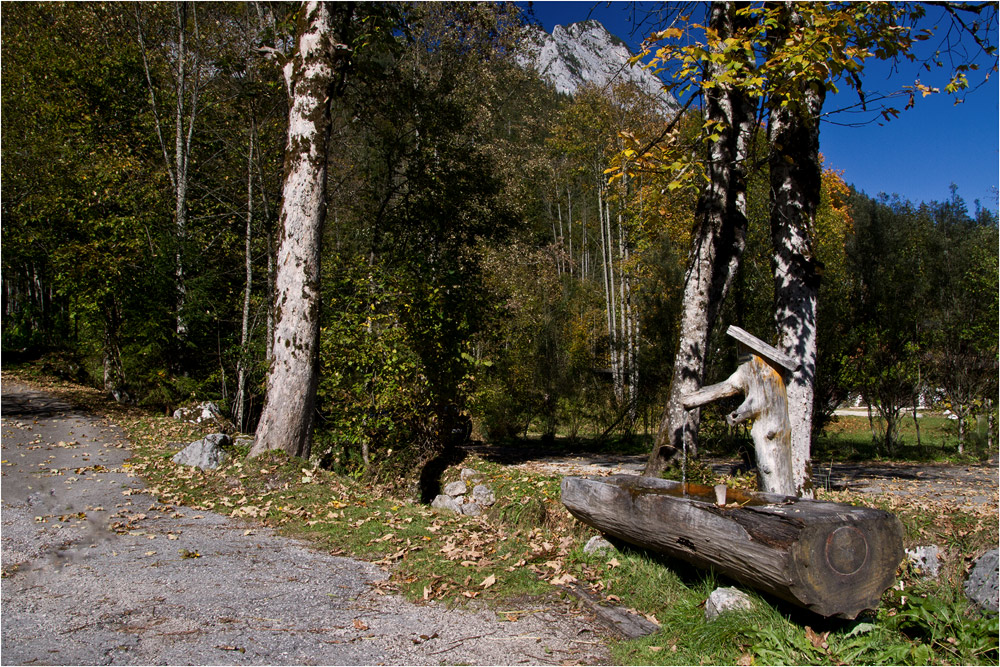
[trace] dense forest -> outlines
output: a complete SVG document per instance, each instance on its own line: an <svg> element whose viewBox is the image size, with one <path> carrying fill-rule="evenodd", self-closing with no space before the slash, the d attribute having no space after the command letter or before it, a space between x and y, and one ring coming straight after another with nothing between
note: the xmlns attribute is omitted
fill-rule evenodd
<svg viewBox="0 0 1000 667"><path fill-rule="evenodd" d="M330 98L319 298L319 371L310 457L328 466L390 479L445 447L471 438L495 441L528 437L651 441L658 428L676 364L687 268L710 174L704 165L716 140L696 103L675 114L627 84L585 88L572 97L558 94L517 60L527 20L514 4L336 3L330 10L344 54L338 58ZM41 357L54 372L101 387L118 400L169 412L193 401L215 400L240 431L253 434L264 408L275 323L274 288L282 230L279 218L289 143L289 90L281 72L295 48L297 4L183 3L3 4L2 77L3 354L6 361ZM845 174L822 168L812 236L818 285L812 433L822 432L837 405L856 398L871 408L872 436L883 456L894 455L902 422L919 404L952 411L960 447L980 456L994 449L998 390L998 228L995 208L965 202L956 190L948 201L914 202L856 191ZM733 323L766 340L777 340L772 235L773 142L761 131L746 151L745 247L710 333L705 381L722 379L735 368L737 351L723 333ZM709 410L701 421L701 448L710 450L746 437ZM631 159L636 146L655 145L657 159ZM982 416L986 443L968 425Z"/></svg>

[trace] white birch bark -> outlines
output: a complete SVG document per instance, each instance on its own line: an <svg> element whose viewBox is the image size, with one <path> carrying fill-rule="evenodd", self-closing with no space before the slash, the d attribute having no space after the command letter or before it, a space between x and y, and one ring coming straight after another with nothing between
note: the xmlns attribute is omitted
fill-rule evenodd
<svg viewBox="0 0 1000 667"><path fill-rule="evenodd" d="M681 398L696 391L703 385L711 330L734 277L745 242L746 225L745 172L744 161L753 126L753 106L746 96L721 83L706 91L706 121L721 122L720 139L710 144L707 168L709 183L699 199L696 215L698 223L694 236L684 283L678 350L675 359L670 391L653 448L643 474L656 477L665 467L668 461L679 454L696 455L700 408L685 409ZM723 39L733 33L734 3L714 2L711 8L710 25ZM721 64L709 65L709 76L718 79L723 72Z"/></svg>
<svg viewBox="0 0 1000 667"><path fill-rule="evenodd" d="M237 388L234 412L234 417L237 428L242 431L244 426L245 408L245 385L248 355L249 329L253 277L252 256L253 192L254 150L255 129L252 120L249 136L247 171L247 198L245 236L245 282L243 308L241 322L241 335L240 354L237 367Z"/></svg>
<svg viewBox="0 0 1000 667"><path fill-rule="evenodd" d="M613 321L610 308L611 298L611 288L609 283L607 262L608 258L608 242L605 235L604 222L603 184L599 182L597 190L598 198L598 219L600 232L601 254L601 269L605 300L605 317L609 338L609 364L614 375L614 361L612 337Z"/></svg>
<svg viewBox="0 0 1000 667"><path fill-rule="evenodd" d="M771 226L775 295L775 318L778 335L778 348L800 363L787 384L788 406L791 431L793 477L797 496L812 497L811 460L812 420L817 353L817 310L819 279L812 241L815 218L821 191L821 171L819 159L819 118L825 98L825 83L819 80L800 83L800 100L790 103L782 97L772 97L768 131L772 152L769 160L771 191ZM783 35L793 34L804 19L796 10L794 4L789 4L784 15Z"/></svg>
<svg viewBox="0 0 1000 667"><path fill-rule="evenodd" d="M265 341L266 345L265 355L268 360L273 359L273 349L275 326L275 305L274 301L275 267L275 252L273 240L274 233L269 224L265 232L267 239L266 296L267 300Z"/></svg>
<svg viewBox="0 0 1000 667"><path fill-rule="evenodd" d="M571 276L574 276L574 264L573 241L573 228L572 205L572 199L568 184L566 189L568 210L567 214L569 235L568 244L569 270Z"/></svg>
<svg viewBox="0 0 1000 667"><path fill-rule="evenodd" d="M619 206L617 218L619 265L619 295L618 299L619 327L619 377L618 382L621 401L630 401L629 391L625 379L628 372L628 355L630 340L629 322L627 316L626 285L627 280L625 262L625 242L621 210ZM631 407L628 414L633 414Z"/></svg>
<svg viewBox="0 0 1000 667"><path fill-rule="evenodd" d="M610 346L612 358L613 384L616 400L621 404L623 396L620 339L620 332L618 328L618 289L615 278L614 245L614 238L611 225L611 202L606 200L604 221L607 244L607 256L606 263L609 279L609 289L610 299L607 305L608 310Z"/></svg>
<svg viewBox="0 0 1000 667"><path fill-rule="evenodd" d="M189 50L187 43L187 30L188 2L178 2L175 6L177 26L177 49L176 54L174 128L174 156L170 158L161 125L153 80L149 63L138 2L135 8L138 38L157 133L175 200L175 224L177 243L175 258L175 277L177 285L177 306L176 334L183 339L187 334L188 326L184 313L186 301L186 286L184 266L183 247L187 232L188 208L189 167L193 133L197 118L200 87L200 52L195 52L190 75L188 71ZM196 41L200 38L196 9L193 4L190 9Z"/></svg>
<svg viewBox="0 0 1000 667"><path fill-rule="evenodd" d="M269 450L282 449L291 455L309 457L318 373L320 259L321 234L326 212L325 190L327 171L327 149L330 126L329 106L334 78L335 49L331 16L327 3L305 2L300 16L296 54L285 64L284 73L291 97L280 225L280 236L275 279L276 319L266 401L250 455L255 456Z"/></svg>
<svg viewBox="0 0 1000 667"><path fill-rule="evenodd" d="M565 241L563 220L561 210L561 201L558 201L558 191L557 194L557 213L559 225L559 232L557 246L557 250L559 261L559 273L560 275L566 271L564 264L564 255Z"/></svg>

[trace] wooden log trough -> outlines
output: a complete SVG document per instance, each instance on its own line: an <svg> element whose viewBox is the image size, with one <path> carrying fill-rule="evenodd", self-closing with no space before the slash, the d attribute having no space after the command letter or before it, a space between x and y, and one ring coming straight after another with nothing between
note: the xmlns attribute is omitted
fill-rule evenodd
<svg viewBox="0 0 1000 667"><path fill-rule="evenodd" d="M602 532L635 545L676 557L701 568L710 568L741 583L823 616L853 619L863 610L876 608L884 591L893 583L897 566L903 560L902 527L895 515L876 509L767 493L745 493L729 489L638 476L620 475L596 478L567 477L562 480L562 501L572 515Z"/></svg>

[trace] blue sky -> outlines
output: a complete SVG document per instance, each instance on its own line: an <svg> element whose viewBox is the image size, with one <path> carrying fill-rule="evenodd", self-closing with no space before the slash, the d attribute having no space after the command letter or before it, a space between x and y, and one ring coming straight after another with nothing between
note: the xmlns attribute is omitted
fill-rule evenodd
<svg viewBox="0 0 1000 667"><path fill-rule="evenodd" d="M843 171L845 180L872 196L884 191L916 202L949 199L952 182L971 210L977 198L983 207L998 210L997 190L1000 180L1000 92L995 72L989 83L966 97L964 104L955 105L953 98L943 93L917 99L915 107L904 111L905 98L892 103L900 112L899 117L883 124L871 123L862 127L844 127L828 121L822 124L820 143L827 167ZM632 36L634 4L630 2L571 2L544 1L531 3L535 16L549 33L557 23L564 25L589 18L597 19L636 51L644 35L637 33ZM885 64L879 63L869 67L865 80L865 89L895 90L914 80L916 71L913 65L894 75ZM843 86L840 95L829 96L823 111L828 112L857 101L857 95ZM943 87L948 75L938 72L921 76L922 83ZM830 115L831 122L851 123L859 119L846 114ZM928 12L928 27L932 27L936 12L931 7ZM530 3L519 2L525 9Z"/></svg>

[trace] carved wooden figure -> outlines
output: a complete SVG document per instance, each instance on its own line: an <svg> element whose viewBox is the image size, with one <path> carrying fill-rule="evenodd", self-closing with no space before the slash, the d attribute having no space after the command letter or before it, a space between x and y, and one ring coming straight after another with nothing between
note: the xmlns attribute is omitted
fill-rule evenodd
<svg viewBox="0 0 1000 667"><path fill-rule="evenodd" d="M798 366L793 359L735 326L726 331L751 353L728 380L688 394L681 400L686 410L741 392L745 401L726 418L730 425L754 418L752 430L763 492L748 494L721 485L711 487L646 477L563 478L562 501L573 516L606 534L705 567L824 616L854 619L862 610L876 608L884 591L894 582L896 569L903 557L902 526L896 517L885 511L796 497L791 464L791 434L785 380Z"/></svg>
<svg viewBox="0 0 1000 667"><path fill-rule="evenodd" d="M684 397L683 404L686 409L698 407L716 400L741 393L745 396L744 403L726 417L731 426L752 419L751 435L754 443L762 492L796 496L791 464L791 433L785 384L785 375L795 370L796 364L791 358L738 327L730 326L726 333L739 341L742 347L750 352L749 358L725 381L705 387Z"/></svg>

